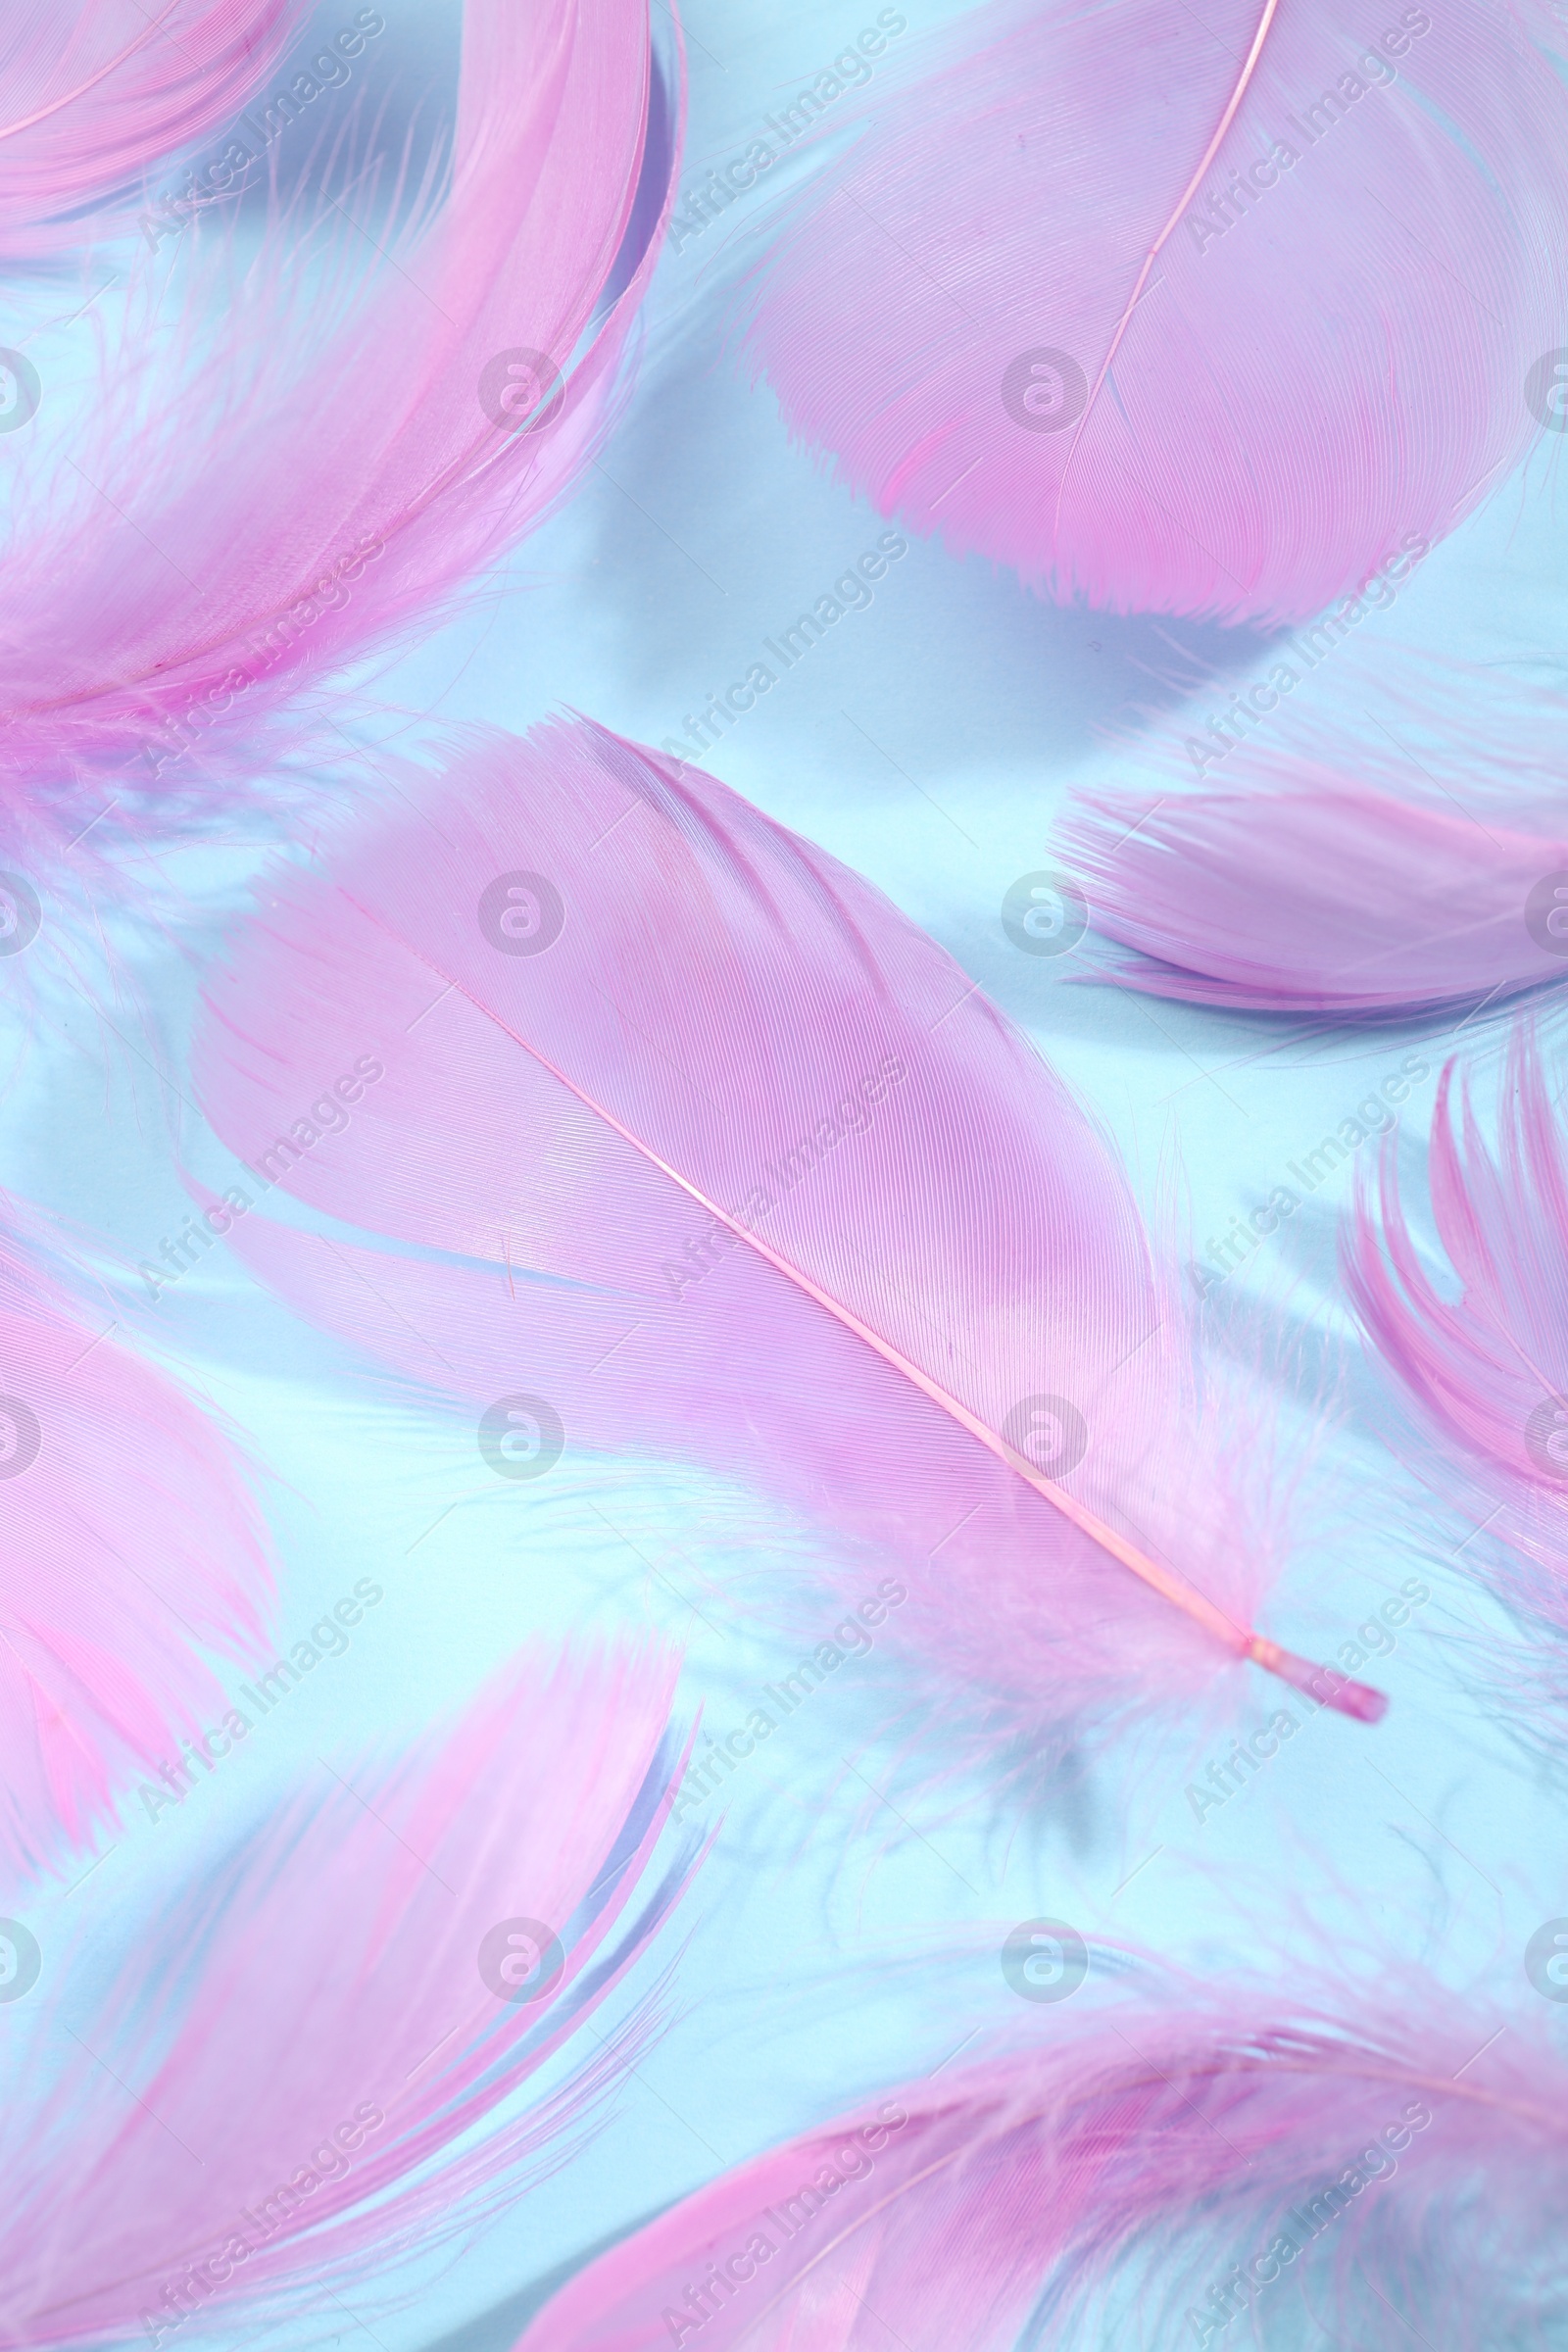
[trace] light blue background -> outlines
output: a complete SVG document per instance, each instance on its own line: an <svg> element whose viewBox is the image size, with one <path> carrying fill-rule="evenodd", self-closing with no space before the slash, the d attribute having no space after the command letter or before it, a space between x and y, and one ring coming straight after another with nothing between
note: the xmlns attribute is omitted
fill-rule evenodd
<svg viewBox="0 0 1568 2352"><path fill-rule="evenodd" d="M737 1773L712 1850L639 1991L668 1963L667 2029L589 2153L532 2191L461 2255L400 2277L354 2315L389 2352L439 2342L500 2352L538 2282L666 2201L887 2081L929 2071L974 2037L1069 2034L1076 2008L1024 2005L1004 1985L997 1954L1013 1924L1044 1913L1076 1922L1106 1971L1123 1945L1213 1975L1260 1968L1294 1984L1314 1949L1416 1952L1502 2014L1535 2000L1520 1964L1528 1934L1567 1905L1559 1817L1500 1734L1456 1687L1452 1640L1480 1611L1468 1588L1419 1546L1417 1493L1376 1440L1377 1398L1335 1303L1334 1226L1350 1189L1344 1169L1223 1294L1254 1293L1295 1329L1340 1397L1315 1475L1319 1502L1263 1621L1284 1642L1325 1656L1413 1569L1435 1594L1370 1675L1395 1700L1377 1733L1326 1715L1200 1827L1183 1792L1228 1742L1187 1724L1103 1765L1057 1819L999 1815L983 1788L934 1788L943 1729L935 1714L914 1752L875 1743L888 1688L877 1652L816 1696ZM90 1238L121 1324L222 1405L261 1463L284 1579L277 1629L286 1642L366 1573L386 1584L386 1603L221 1773L153 1826L138 1811L85 1882L7 1898L44 1942L50 1972L31 2000L0 2014L0 2040L49 2034L68 1965L87 1977L155 1939L164 1893L332 1753L397 1730L416 1737L532 1631L653 1626L688 1649L683 1704L726 1729L790 1655L714 1599L727 1577L787 1547L765 1511L690 1475L570 1456L540 1490L497 1491L463 1427L377 1403L349 1358L292 1320L219 1252L152 1306L130 1271L187 1213L177 1160L203 1152L189 1112L147 1065L155 1049L177 1080L199 973L268 847L261 822L164 862L175 928L124 932L121 1012L100 1020L44 966L5 971L13 1058L0 1173ZM705 764L867 875L934 935L1074 1082L1118 1141L1151 1210L1178 1169L1199 1242L1255 1201L1409 1051L1440 1063L1441 1032L1288 1040L1276 1029L1076 985L1086 958L1031 959L1007 943L999 907L1017 875L1058 862L1052 828L1073 784L1139 779L1107 733L1170 663L1154 626L1034 603L1010 579L920 544L734 727ZM736 676L887 527L799 449L724 347L725 294L767 201L762 188L659 268L629 413L580 493L466 612L373 682L388 711L525 726L564 704L656 744ZM1361 625L1358 655L1399 642L1555 677L1568 619L1549 453L1429 558L1393 608ZM877 17L870 0L693 0L687 188ZM445 11L393 11L381 64L418 76L448 31ZM1226 670L1262 652L1248 634L1175 625L1163 634ZM1288 1447L1307 1444L1313 1398L1282 1382L1277 1403ZM1413 1090L1402 1142L1417 1174L1434 1079ZM1238 1724L1251 1729L1276 1703L1257 1676L1237 1691ZM1480 1024L1460 1042L1489 1067L1502 1031ZM911 0L905 45L940 12ZM250 2342L257 2330L226 2319L213 2342ZM1327 662L1299 694L1344 691ZM590 1496L636 1542L617 1546Z"/></svg>

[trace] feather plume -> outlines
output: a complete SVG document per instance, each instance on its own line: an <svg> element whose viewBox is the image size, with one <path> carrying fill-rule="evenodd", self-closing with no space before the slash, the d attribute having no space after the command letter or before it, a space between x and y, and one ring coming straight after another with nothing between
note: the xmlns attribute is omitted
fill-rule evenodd
<svg viewBox="0 0 1568 2352"><path fill-rule="evenodd" d="M632 1654L574 1663L527 1657L502 1677L439 1740L388 1766L332 1773L176 1900L161 1922L155 1960L133 1957L89 2017L71 2019L79 2051L48 2088L7 2100L2 2125L14 2186L0 2230L0 2320L9 2345L41 2347L141 2337L163 2345L189 2316L304 2295L326 2301L334 2281L474 2217L474 2200L507 2168L539 2165L563 2132L581 2128L615 2078L615 2046L543 2102L452 2153L586 2024L646 1943L680 1887L680 1870L649 1888L645 1871L665 1815L671 1755L663 1746L673 1676L670 1660Z"/></svg>
<svg viewBox="0 0 1568 2352"><path fill-rule="evenodd" d="M1178 752L1139 747L1153 774L1147 790L1081 793L1062 839L1090 893L1096 929L1148 959L1115 967L1121 985L1189 1002L1350 1021L1383 1020L1500 1001L1568 978L1568 825L1562 817L1562 744L1568 705L1560 695L1487 673L1441 674L1437 663L1401 658L1385 677L1346 664L1330 713L1265 690L1251 712L1233 697L1255 735L1234 743L1215 727Z"/></svg>
<svg viewBox="0 0 1568 2352"><path fill-rule="evenodd" d="M266 719L317 678L397 636L516 541L569 486L602 433L627 333L654 261L671 178L676 127L668 84L650 48L647 0L467 0L449 180L387 199L372 175L279 211L251 260L233 243L210 285L198 268L174 352L154 329L164 270L148 257L115 368L114 397L65 410L21 482L6 551L6 683L0 694L0 752L14 794L41 804L81 776L197 776L216 786L253 774ZM47 402L29 431L45 434Z"/></svg>
<svg viewBox="0 0 1568 2352"><path fill-rule="evenodd" d="M115 1798L131 1778L167 1759L221 1693L203 1650L253 1657L264 1640L259 1606L270 1597L271 1580L259 1520L223 1438L191 1398L81 1317L42 1267L12 1239L0 1237L0 1857L11 1874L33 1870L83 1844L115 1814Z"/></svg>
<svg viewBox="0 0 1568 2352"><path fill-rule="evenodd" d="M1409 534L1444 535L1523 454L1550 410L1568 308L1568 100L1545 54L1561 37L1545 11L1484 0L1387 11L1386 30L1348 1L1230 0L1199 17L1169 0L993 0L936 35L915 78L862 102L870 125L810 188L757 270L750 346L798 436L834 457L840 476L907 527L1010 565L1032 586L1061 601L1273 623L1307 618L1359 586Z"/></svg>
<svg viewBox="0 0 1568 2352"><path fill-rule="evenodd" d="M121 226L140 176L154 162L222 126L244 105L309 19L309 0L156 0L147 8L131 0L31 0L0 26L0 259L15 266L85 241L84 212L118 198L109 218L91 223L98 233Z"/></svg>
<svg viewBox="0 0 1568 2352"><path fill-rule="evenodd" d="M1411 1983L1409 2003L1313 2010L1228 1986L1226 1997L1143 2009L1128 2002L1068 2037L1013 2047L985 2065L908 2084L736 2170L590 2263L529 2325L517 2352L813 2351L1003 2352L1044 2344L1215 2345L1237 2335L1271 2343L1420 2341L1436 2348L1535 2342L1556 2323L1567 2295L1557 2216L1568 2178L1564 2060L1536 2019L1489 2017L1432 1983Z"/></svg>
<svg viewBox="0 0 1568 2352"><path fill-rule="evenodd" d="M1085 1727L1213 1690L1219 1669L1247 1657L1369 1721L1385 1701L1251 1631L1266 1549L1237 1489L1235 1425L1194 1403L1188 1338L1115 1157L1064 1085L946 956L860 879L709 778L585 722L556 722L522 742L485 731L459 738L449 773L404 773L393 812L336 846L319 868L280 873L211 994L193 1066L211 1122L247 1164L233 1242L291 1299L434 1391L482 1408L479 1448L504 1475L545 1471L564 1445L693 1458L779 1501L827 1537L852 1593L898 1592L896 1638L956 1705L965 1683L982 1748L1045 1770ZM327 1240L248 1211L272 1181L359 1231Z"/></svg>
<svg viewBox="0 0 1568 2352"><path fill-rule="evenodd" d="M1441 1074L1428 1158L1431 1209L1449 1277L1441 1289L1423 1264L1402 1207L1395 1153L1385 1147L1377 1214L1364 1186L1358 1189L1346 1248L1348 1286L1364 1330L1410 1406L1415 1427L1394 1435L1444 1501L1475 1520L1475 1536L1460 1548L1459 1563L1504 1602L1536 1639L1526 1654L1510 1648L1499 1675L1512 1696L1506 1718L1530 1738L1544 1729L1559 1745L1568 1680L1568 1165L1559 1109L1561 1088L1549 1083L1533 1026L1521 1020L1511 1036L1499 1103L1495 1149L1489 1148L1467 1089L1454 1108L1451 1061Z"/></svg>

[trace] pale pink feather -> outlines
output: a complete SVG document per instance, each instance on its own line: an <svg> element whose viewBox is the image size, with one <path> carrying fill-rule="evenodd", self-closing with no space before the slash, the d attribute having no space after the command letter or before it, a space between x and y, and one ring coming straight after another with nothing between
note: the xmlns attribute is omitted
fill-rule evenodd
<svg viewBox="0 0 1568 2352"><path fill-rule="evenodd" d="M1568 980L1568 823L1563 814L1563 748L1568 700L1493 673L1397 655L1378 672L1336 654L1343 666L1327 711L1265 685L1260 705L1213 697L1235 742L1192 716L1187 740L1157 725L1135 754L1152 778L1145 789L1081 792L1061 839L1091 900L1096 930L1147 959L1114 966L1121 985L1189 1002L1359 1021L1491 1003ZM1283 644L1273 675L1298 657Z"/></svg>
<svg viewBox="0 0 1568 2352"><path fill-rule="evenodd" d="M1567 2072L1541 2020L1510 2008L1492 2015L1410 1974L1392 1997L1338 2010L1239 1987L1163 2006L1127 2002L1078 2023L1078 2032L1014 2036L988 2061L907 2083L723 2176L586 2266L525 2328L517 2352L1022 2352L1047 2345L1206 2346L1311 2339L1346 2344L1521 2342L1563 2292L1557 2211L1568 2180ZM1060 1961L1042 1936L1041 1972Z"/></svg>
<svg viewBox="0 0 1568 2352"><path fill-rule="evenodd" d="M1102 606L1275 622L1306 618L1359 585L1410 532L1437 539L1523 455L1565 377L1532 375L1568 332L1568 97L1539 42L1561 46L1545 10L1488 0L1368 12L1348 0L1225 0L1198 15L1175 0L996 0L962 14L865 94L861 133L808 190L757 270L751 346L797 436L831 455L840 476L908 527L1007 564L1043 593Z"/></svg>
<svg viewBox="0 0 1568 2352"><path fill-rule="evenodd" d="M156 330L168 262L146 257L147 286L131 302L101 399L74 406L66 439L51 443L46 386L5 546L8 640L0 752L13 793L44 808L73 778L109 776L130 792L164 778L198 785L248 780L265 721L318 678L398 635L523 535L570 485L603 432L629 328L656 255L673 167L677 102L650 48L647 0L466 0L451 170L398 195L368 170L321 197L307 188L277 211L254 254L236 242L195 280L173 337ZM198 220L183 242L194 254L223 230Z"/></svg>
<svg viewBox="0 0 1568 2352"><path fill-rule="evenodd" d="M223 1701L208 1653L254 1659L265 1638L260 1609L271 1599L271 1576L261 1525L228 1441L193 1399L117 1342L108 1310L89 1323L28 1251L0 1238L0 1862L9 1876L56 1862L111 1821L129 1783L179 1757L178 1741Z"/></svg>
<svg viewBox="0 0 1568 2352"><path fill-rule="evenodd" d="M1363 1187L1357 1195L1346 1250L1348 1290L1368 1337L1414 1412L1389 1433L1447 1507L1472 1522L1456 1563L1507 1605L1532 1639L1529 1647L1492 1645L1494 1678L1511 1696L1507 1717L1526 1737L1561 1746L1568 1677L1568 1142L1562 1133L1561 1073L1549 1078L1531 1025L1521 1020L1512 1036L1491 1146L1466 1090L1455 1120L1451 1061L1442 1074L1433 1119L1429 1164L1431 1210L1446 1265L1435 1270L1424 1263L1401 1201L1395 1154L1385 1149L1377 1214Z"/></svg>
<svg viewBox="0 0 1568 2352"><path fill-rule="evenodd" d="M309 20L309 0L16 0L0 24L0 260L16 265L123 227L142 172L179 148L220 128L248 100Z"/></svg>
<svg viewBox="0 0 1568 2352"><path fill-rule="evenodd" d="M502 2116L497 2111L574 2035L626 1972L679 1889L680 1867L656 1887L646 1870L664 1819L673 1754L664 1744L674 1667L666 1657L632 1653L574 1662L525 1656L436 1740L388 1764L323 1762L312 1788L161 1913L154 1942L133 1947L96 2008L74 2007L54 2075L8 2095L0 2134L12 2186L0 2225L0 2330L9 2346L41 2347L137 2339L163 2344L245 2305L247 2319L285 2303L331 2313L334 2285L467 2223L507 2172L511 2193L590 2121L651 2022L634 2018L543 2100ZM548 1932L500 1950L514 1972L498 1986L491 1932L509 1922Z"/></svg>
<svg viewBox="0 0 1568 2352"><path fill-rule="evenodd" d="M989 1757L1043 1774L1073 1730L1213 1690L1218 1670L1247 1655L1373 1719L1383 1700L1326 1669L1320 1676L1250 1630L1279 1539L1237 1462L1236 1423L1195 1395L1189 1335L1113 1152L1059 1079L944 954L862 881L711 779L583 721L514 739L481 731L457 739L448 773L401 772L386 815L274 881L211 996L193 1065L213 1124L247 1163L233 1244L304 1308L476 1414L514 1394L541 1396L578 1446L695 1458L784 1505L827 1544L841 1594L872 1603L879 1579L899 1587L889 1633ZM258 1193L277 1178L305 1201L368 1233L318 1238L254 1211ZM333 1099L342 1072L357 1107Z"/></svg>

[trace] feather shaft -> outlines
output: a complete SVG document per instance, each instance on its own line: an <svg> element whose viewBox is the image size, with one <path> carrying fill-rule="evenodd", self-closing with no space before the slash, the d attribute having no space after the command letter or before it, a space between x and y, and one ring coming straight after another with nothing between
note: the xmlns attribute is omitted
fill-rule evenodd
<svg viewBox="0 0 1568 2352"><path fill-rule="evenodd" d="M1250 86L1278 7L1278 0L1266 0L1252 42L1217 126L1190 179L1148 251L1123 313L1114 327L1106 351L1074 432L1057 490L1056 528L1060 529L1060 512L1067 481L1093 414L1159 253L1178 225L1219 150Z"/></svg>

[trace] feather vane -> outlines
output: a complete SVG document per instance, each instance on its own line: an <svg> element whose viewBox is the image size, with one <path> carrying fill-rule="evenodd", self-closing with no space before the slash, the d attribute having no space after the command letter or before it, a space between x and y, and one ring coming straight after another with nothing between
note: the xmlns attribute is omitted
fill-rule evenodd
<svg viewBox="0 0 1568 2352"><path fill-rule="evenodd" d="M567 1662L526 1656L478 1698L428 1753L334 1776L241 1843L225 1866L178 1898L162 1924L158 1957L131 1956L93 2016L73 2026L82 2049L46 2095L8 2099L2 2125L17 2186L1 2229L0 2312L8 2343L38 2348L132 2337L163 2344L193 2315L298 2299L327 2305L334 2283L449 2230L502 2175L545 2162L563 2133L580 2129L614 2079L614 2048L533 2111L499 2122L456 2157L450 2153L581 2029L632 1963L673 1899L680 1874L656 1888L642 1883L665 1815L671 1757L662 1748L673 1676L668 1659L631 1654Z"/></svg>
<svg viewBox="0 0 1568 2352"><path fill-rule="evenodd" d="M1521 1019L1511 1035L1500 1096L1495 1146L1489 1146L1467 1088L1455 1107L1452 1061L1441 1073L1428 1159L1431 1207L1449 1279L1441 1288L1423 1260L1401 1202L1396 1159L1385 1149L1376 1210L1366 1188L1359 1189L1346 1239L1346 1282L1364 1330L1409 1408L1413 1428L1390 1434L1444 1500L1476 1522L1458 1556L1461 1565L1512 1610L1533 1637L1527 1652L1511 1649L1499 1675L1512 1696L1506 1717L1517 1729L1557 1745L1568 1682L1568 1158L1557 1102L1533 1023Z"/></svg>
<svg viewBox="0 0 1568 2352"><path fill-rule="evenodd" d="M168 1759L220 1691L204 1650L253 1657L264 1640L260 1606L271 1598L271 1577L261 1524L224 1439L182 1391L81 1318L58 1286L15 1240L0 1241L0 1857L12 1873L33 1871L79 1847L115 1814L117 1796L130 1779Z"/></svg>
<svg viewBox="0 0 1568 2352"><path fill-rule="evenodd" d="M0 755L20 796L42 801L83 776L116 775L146 788L169 771L229 790L254 768L267 721L303 699L305 688L417 623L531 527L572 484L604 430L629 330L658 251L678 136L675 103L650 46L647 0L556 0L520 11L499 0L467 0L449 181L405 194L389 227L373 173L310 212L304 197L276 218L248 263L228 255L222 335L200 346L187 308L184 351L172 357L149 328L125 353L114 402L91 403L61 450L40 444L9 519L7 681L0 697Z"/></svg>
<svg viewBox="0 0 1568 2352"><path fill-rule="evenodd" d="M1552 2214L1568 2159L1561 2123L1562 2056L1537 2029L1487 2043L1491 2021L1435 1985L1410 1986L1419 2008L1297 2011L1235 1987L1229 2002L1121 2008L1052 2043L1019 2044L983 2066L908 2084L723 2176L586 2266L525 2328L516 2352L649 2352L671 2345L712 2352L878 2352L892 2341L916 2352L1005 2352L1046 2342L1213 2345L1246 2313L1271 2342L1310 2319L1334 2341L1388 2341L1388 2307L1434 2347L1526 2339L1543 2307L1560 2308L1564 2283Z"/></svg>
<svg viewBox="0 0 1568 2352"><path fill-rule="evenodd" d="M864 100L862 133L812 184L754 271L750 347L798 437L832 456L841 477L909 528L1004 564L1055 600L1275 624L1308 618L1356 590L1411 533L1440 538L1522 454L1547 415L1540 378L1568 317L1568 101L1546 53L1561 39L1547 15L1488 0L1407 8L1377 28L1348 0L1297 9L1274 0L1232 0L1200 21L1168 0L996 0L935 35L920 73Z"/></svg>
<svg viewBox="0 0 1568 2352"><path fill-rule="evenodd" d="M1150 790L1081 793L1061 835L1091 896L1096 929L1140 956L1113 969L1120 985L1188 1002L1361 1023L1492 1004L1561 982L1568 971L1568 830L1561 818L1562 695L1483 672L1440 675L1437 664L1400 656L1383 675L1347 663L1332 711L1291 702L1264 717L1245 744L1213 730L1186 747L1205 772L1195 790L1191 760L1155 752ZM1223 757L1223 780L1205 769Z"/></svg>
<svg viewBox="0 0 1568 2352"><path fill-rule="evenodd" d="M0 42L0 260L24 263L86 240L85 208L124 212L142 173L156 161L222 126L248 100L309 19L307 0L159 0L148 9L124 0L39 0L7 14ZM96 227L122 225L113 217Z"/></svg>
<svg viewBox="0 0 1568 2352"><path fill-rule="evenodd" d="M971 1679L998 1732L1044 1755L1067 1719L1142 1710L1246 1656L1370 1720L1379 1695L1285 1652L1250 1626L1263 1564L1227 1471L1229 1441L1193 1406L1185 1331L1166 1301L1138 1211L1110 1150L1063 1085L942 953L858 878L709 778L584 722L557 722L527 740L466 736L446 777L404 776L396 815L340 846L326 875L282 875L213 991L194 1064L209 1117L242 1159L359 1233L318 1241L270 1218L236 1220L235 1244L297 1302L432 1390L481 1404L532 1393L577 1445L696 1459L771 1495L835 1538L844 1556L906 1580L924 1657ZM287 1124L315 1070L350 1068L367 1050L385 1073L341 1129Z"/></svg>

